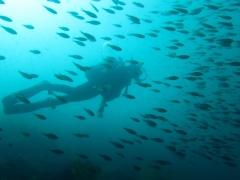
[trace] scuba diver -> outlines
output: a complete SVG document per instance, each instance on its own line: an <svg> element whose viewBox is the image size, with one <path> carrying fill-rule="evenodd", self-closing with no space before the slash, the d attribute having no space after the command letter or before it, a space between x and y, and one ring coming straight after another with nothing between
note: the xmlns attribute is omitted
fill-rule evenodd
<svg viewBox="0 0 240 180"><path fill-rule="evenodd" d="M140 63L134 60L126 61L130 63L130 64L126 66L120 57L119 60L106 58L106 62L95 65L85 70L85 74L88 81L80 85L75 87L71 87L66 85L58 84L53 84L47 81L42 82L29 88L25 89L9 95L3 98L2 101L4 108L4 114L15 114L31 112L39 109L44 108L50 107L54 109L56 106L71 102L77 102L86 100L91 99L99 95L103 96L102 97L102 101L99 108L98 113L98 117L103 117L104 107L108 106L106 103L120 96L122 89L126 88L125 89L124 95L128 95L128 85L129 87L133 78L138 84L143 80L139 78L143 72L141 67L143 63ZM53 94L56 98L47 98L43 100L31 103L28 99L43 91L48 91L49 94ZM53 92L58 92L66 94L62 96L57 95Z"/></svg>

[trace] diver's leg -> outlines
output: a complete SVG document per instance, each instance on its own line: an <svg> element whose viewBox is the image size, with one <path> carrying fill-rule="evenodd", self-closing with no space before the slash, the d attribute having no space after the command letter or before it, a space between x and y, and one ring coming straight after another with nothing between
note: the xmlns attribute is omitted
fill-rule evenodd
<svg viewBox="0 0 240 180"><path fill-rule="evenodd" d="M51 90L60 92L65 93L68 95L60 96L68 102L71 102L82 101L90 99L98 95L99 93L94 87L93 89L93 84L89 82L87 82L83 84L74 88L68 87L70 86L60 85L51 85ZM49 107L56 107L56 106L64 104L63 102L56 98L47 98L47 99L33 103L27 104L20 104L12 103L14 104L5 103L4 106L4 110L5 114L13 114L24 113L34 111L38 109ZM7 99L3 100L4 101Z"/></svg>
<svg viewBox="0 0 240 180"><path fill-rule="evenodd" d="M13 95L15 94L10 94L2 99L2 101L4 108L4 112L7 114L12 114L29 112L37 109L41 108L42 103L40 103L45 101L41 101L37 103L27 104L16 104L20 101ZM55 91L67 94L71 94L72 93L74 88L73 88L69 86L58 84L52 84L47 81L43 81L43 82L26 89L18 91L18 93L23 95L27 99L45 90L50 91ZM49 99L47 99L44 104L45 107L45 103L49 101ZM59 101L58 103L53 103L58 105Z"/></svg>

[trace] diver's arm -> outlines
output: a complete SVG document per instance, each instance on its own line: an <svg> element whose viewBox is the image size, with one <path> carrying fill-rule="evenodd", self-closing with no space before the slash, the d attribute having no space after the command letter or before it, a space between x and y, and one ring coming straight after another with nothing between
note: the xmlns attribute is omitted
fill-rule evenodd
<svg viewBox="0 0 240 180"><path fill-rule="evenodd" d="M124 95L128 94L128 84L125 88L125 90Z"/></svg>
<svg viewBox="0 0 240 180"><path fill-rule="evenodd" d="M99 110L98 111L98 117L102 118L103 116L104 108L106 104L106 100L102 97L102 99Z"/></svg>

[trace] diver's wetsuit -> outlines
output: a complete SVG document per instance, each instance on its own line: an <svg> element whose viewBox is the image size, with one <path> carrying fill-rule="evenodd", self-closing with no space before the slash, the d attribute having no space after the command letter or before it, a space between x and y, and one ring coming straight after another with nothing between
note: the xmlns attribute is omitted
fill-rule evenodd
<svg viewBox="0 0 240 180"><path fill-rule="evenodd" d="M106 102L110 101L120 96L122 89L130 85L133 78L137 81L139 76L134 77L131 72L132 70L130 66L117 66L112 68L105 72L106 69L101 65L91 67L93 68L85 73L88 81L76 87L71 87L66 85L56 84L52 84L46 81L44 81L32 87L17 92L22 95L27 99L43 91L56 92L61 92L67 95L61 96L68 102L76 102L91 99L99 95L103 96L102 97L102 102L99 110L97 111L101 114L103 113ZM27 104L22 103L16 98L14 94L11 94L3 98L2 102L4 106L4 114L14 114L25 113L34 111L38 109L49 107L55 107L64 104L63 102L56 98L48 98L44 100Z"/></svg>

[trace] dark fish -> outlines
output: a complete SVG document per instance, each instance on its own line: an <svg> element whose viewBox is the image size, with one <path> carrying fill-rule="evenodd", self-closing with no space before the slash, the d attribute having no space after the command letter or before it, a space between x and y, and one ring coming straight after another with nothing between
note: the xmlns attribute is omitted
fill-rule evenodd
<svg viewBox="0 0 240 180"><path fill-rule="evenodd" d="M137 171L141 171L141 168L138 166L133 166L133 168Z"/></svg>
<svg viewBox="0 0 240 180"><path fill-rule="evenodd" d="M171 76L164 79L173 80L178 80L180 78L176 76Z"/></svg>
<svg viewBox="0 0 240 180"><path fill-rule="evenodd" d="M160 138L149 138L152 140L156 142L161 143L165 141Z"/></svg>
<svg viewBox="0 0 240 180"><path fill-rule="evenodd" d="M144 5L138 2L131 2L138 7L143 8L144 8Z"/></svg>
<svg viewBox="0 0 240 180"><path fill-rule="evenodd" d="M125 15L129 17L127 18L132 21L133 24L140 24L140 19L134 16L130 15L126 15L128 14Z"/></svg>
<svg viewBox="0 0 240 180"><path fill-rule="evenodd" d="M218 22L219 24L229 27L233 27L233 24L228 22Z"/></svg>
<svg viewBox="0 0 240 180"><path fill-rule="evenodd" d="M124 9L120 6L109 6L112 8L116 10L122 10Z"/></svg>
<svg viewBox="0 0 240 180"><path fill-rule="evenodd" d="M38 119L42 120L46 120L47 119L44 115L40 114L33 113Z"/></svg>
<svg viewBox="0 0 240 180"><path fill-rule="evenodd" d="M160 91L161 90L155 89L150 89L154 92L159 93Z"/></svg>
<svg viewBox="0 0 240 180"><path fill-rule="evenodd" d="M88 33L82 32L81 30L81 32L89 41L94 42L96 41L95 37L92 35Z"/></svg>
<svg viewBox="0 0 240 180"><path fill-rule="evenodd" d="M88 23L93 25L97 25L102 24L98 21L92 20L90 21L85 21Z"/></svg>
<svg viewBox="0 0 240 180"><path fill-rule="evenodd" d="M189 34L189 31L185 30L179 30L178 32L182 33L183 34Z"/></svg>
<svg viewBox="0 0 240 180"><path fill-rule="evenodd" d="M157 161L152 161L160 165L172 165L172 163L168 161L160 160L155 160Z"/></svg>
<svg viewBox="0 0 240 180"><path fill-rule="evenodd" d="M117 51L121 51L123 50L119 47L115 45L114 45L106 44L114 50Z"/></svg>
<svg viewBox="0 0 240 180"><path fill-rule="evenodd" d="M31 135L27 132L21 132L21 135L25 137L29 137Z"/></svg>
<svg viewBox="0 0 240 180"><path fill-rule="evenodd" d="M73 38L76 39L80 41L87 41L87 38L83 37L77 37Z"/></svg>
<svg viewBox="0 0 240 180"><path fill-rule="evenodd" d="M113 35L121 39L124 39L126 37L122 35Z"/></svg>
<svg viewBox="0 0 240 180"><path fill-rule="evenodd" d="M131 33L128 35L133 36L140 38L145 38L145 36L141 34L135 33Z"/></svg>
<svg viewBox="0 0 240 180"><path fill-rule="evenodd" d="M157 125L158 124L153 121L149 120L142 120L147 123L148 126L155 128Z"/></svg>
<svg viewBox="0 0 240 180"><path fill-rule="evenodd" d="M68 70L65 70L65 71L74 76L77 76L78 74L76 72Z"/></svg>
<svg viewBox="0 0 240 180"><path fill-rule="evenodd" d="M102 8L102 9L111 14L115 14L115 11L112 10L107 8Z"/></svg>
<svg viewBox="0 0 240 180"><path fill-rule="evenodd" d="M57 32L58 35L64 38L70 38L70 36L68 34L64 33L59 33Z"/></svg>
<svg viewBox="0 0 240 180"><path fill-rule="evenodd" d="M80 46L86 46L83 42L79 41L73 41Z"/></svg>
<svg viewBox="0 0 240 180"><path fill-rule="evenodd" d="M206 103L197 103L193 105L195 106L194 107L199 109L202 110L208 111L209 110L213 107L212 106Z"/></svg>
<svg viewBox="0 0 240 180"><path fill-rule="evenodd" d="M30 102L23 94L17 93L12 94L20 101L24 103L25 104L30 104Z"/></svg>
<svg viewBox="0 0 240 180"><path fill-rule="evenodd" d="M180 86L174 86L175 88L182 89L184 87Z"/></svg>
<svg viewBox="0 0 240 180"><path fill-rule="evenodd" d="M137 122L141 122L140 121L139 119L130 117L133 121Z"/></svg>
<svg viewBox="0 0 240 180"><path fill-rule="evenodd" d="M139 82L135 83L142 87L152 87L152 85L148 83Z"/></svg>
<svg viewBox="0 0 240 180"><path fill-rule="evenodd" d="M67 12L73 16L77 16L79 14L77 12L73 11L69 11Z"/></svg>
<svg viewBox="0 0 240 180"><path fill-rule="evenodd" d="M129 64L134 64L135 65L139 64L139 62L135 60L130 59L132 60L127 60L127 62L131 63Z"/></svg>
<svg viewBox="0 0 240 180"><path fill-rule="evenodd" d="M5 60L6 58L4 56L0 55L0 60Z"/></svg>
<svg viewBox="0 0 240 180"><path fill-rule="evenodd" d="M153 37L158 37L158 35L154 33L146 33L146 35Z"/></svg>
<svg viewBox="0 0 240 180"><path fill-rule="evenodd" d="M217 6L213 5L209 5L205 4L205 6L213 10L218 10L220 8Z"/></svg>
<svg viewBox="0 0 240 180"><path fill-rule="evenodd" d="M117 142L110 141L111 144L116 147L121 149L126 147L123 146L123 145Z"/></svg>
<svg viewBox="0 0 240 180"><path fill-rule="evenodd" d="M31 75L27 73L20 71L18 71L24 78L28 79L32 79Z"/></svg>
<svg viewBox="0 0 240 180"><path fill-rule="evenodd" d="M161 81L157 81L151 80L155 83L158 84L162 84L162 82Z"/></svg>
<svg viewBox="0 0 240 180"><path fill-rule="evenodd" d="M158 47L152 47L153 49L157 51L162 50Z"/></svg>
<svg viewBox="0 0 240 180"><path fill-rule="evenodd" d="M204 74L200 72L191 72L193 73L189 73L190 75L195 76L202 76Z"/></svg>
<svg viewBox="0 0 240 180"><path fill-rule="evenodd" d="M134 145L133 144L135 143L133 142L132 141L119 138L119 140L126 144Z"/></svg>
<svg viewBox="0 0 240 180"><path fill-rule="evenodd" d="M67 103L67 100L61 96L57 95L54 93L53 94L57 99L63 103Z"/></svg>
<svg viewBox="0 0 240 180"><path fill-rule="evenodd" d="M54 149L50 150L52 153L57 154L61 154L65 153L61 150L57 149Z"/></svg>
<svg viewBox="0 0 240 180"><path fill-rule="evenodd" d="M87 138L91 137L87 134L75 133L77 134L72 134L79 138Z"/></svg>
<svg viewBox="0 0 240 180"><path fill-rule="evenodd" d="M193 81L198 80L196 78L192 77L187 77L183 79L185 79L190 80L188 81Z"/></svg>
<svg viewBox="0 0 240 180"><path fill-rule="evenodd" d="M60 80L71 82L73 82L73 81L69 76L60 74L54 74L54 76Z"/></svg>
<svg viewBox="0 0 240 180"><path fill-rule="evenodd" d="M43 5L43 7L51 13L53 14L57 14L57 12L53 9L49 7Z"/></svg>
<svg viewBox="0 0 240 180"><path fill-rule="evenodd" d="M84 20L85 18L79 15L74 15L76 16L72 16L74 17L81 20Z"/></svg>
<svg viewBox="0 0 240 180"><path fill-rule="evenodd" d="M48 0L46 1L57 3L55 4L59 4L62 3L58 0Z"/></svg>
<svg viewBox="0 0 240 180"><path fill-rule="evenodd" d="M163 131L167 133L172 133L172 131L168 129L160 129Z"/></svg>
<svg viewBox="0 0 240 180"><path fill-rule="evenodd" d="M74 116L78 119L80 120L84 120L87 119L83 116L77 115L79 116Z"/></svg>
<svg viewBox="0 0 240 180"><path fill-rule="evenodd" d="M123 94L123 96L127 97L129 99L134 99L136 98L132 95L128 94Z"/></svg>
<svg viewBox="0 0 240 180"><path fill-rule="evenodd" d="M69 28L65 27L59 27L61 30L65 31L69 31Z"/></svg>
<svg viewBox="0 0 240 180"><path fill-rule="evenodd" d="M98 16L93 13L89 11L83 9L81 10L89 16L93 18L98 18L96 17Z"/></svg>
<svg viewBox="0 0 240 180"><path fill-rule="evenodd" d="M238 166L234 163L230 162L224 162L225 164L231 167L236 167Z"/></svg>
<svg viewBox="0 0 240 180"><path fill-rule="evenodd" d="M94 116L94 114L91 110L84 108L84 109L87 113L88 115L93 116Z"/></svg>
<svg viewBox="0 0 240 180"><path fill-rule="evenodd" d="M162 113L166 113L168 111L166 109L162 108L152 108L155 110Z"/></svg>
<svg viewBox="0 0 240 180"><path fill-rule="evenodd" d="M32 52L34 54L38 54L42 53L38 50L30 50L30 52Z"/></svg>
<svg viewBox="0 0 240 180"><path fill-rule="evenodd" d="M108 156L103 154L99 154L99 156L103 158L104 160L108 161L112 161L112 159Z"/></svg>
<svg viewBox="0 0 240 180"><path fill-rule="evenodd" d="M229 38L224 38L222 39L217 40L217 44L218 43L223 46L226 47L231 47L231 44L235 41Z"/></svg>
<svg viewBox="0 0 240 180"><path fill-rule="evenodd" d="M148 140L148 137L147 137L143 135L136 135L143 140Z"/></svg>
<svg viewBox="0 0 240 180"><path fill-rule="evenodd" d="M167 26L165 27L161 27L169 31L175 31L176 29L172 27Z"/></svg>
<svg viewBox="0 0 240 180"><path fill-rule="evenodd" d="M121 153L117 153L119 152L115 153L122 158L124 158L124 155Z"/></svg>
<svg viewBox="0 0 240 180"><path fill-rule="evenodd" d="M69 55L69 57L73 57L72 58L80 60L84 58L83 57L79 55Z"/></svg>
<svg viewBox="0 0 240 180"><path fill-rule="evenodd" d="M40 77L36 74L30 74L30 75L32 79Z"/></svg>
<svg viewBox="0 0 240 180"><path fill-rule="evenodd" d="M240 66L240 62L239 62L235 61L237 62L234 62L224 63L231 66Z"/></svg>
<svg viewBox="0 0 240 180"><path fill-rule="evenodd" d="M191 57L187 55L179 55L177 56L176 57L182 60L185 60Z"/></svg>
<svg viewBox="0 0 240 180"><path fill-rule="evenodd" d="M112 24L115 26L120 28L121 27L123 26L119 24Z"/></svg>
<svg viewBox="0 0 240 180"><path fill-rule="evenodd" d="M217 28L209 24L206 23L202 23L200 24L207 28L212 29L214 29Z"/></svg>
<svg viewBox="0 0 240 180"><path fill-rule="evenodd" d="M9 27L3 26L1 25L2 28L9 33L15 35L18 33L13 29Z"/></svg>
<svg viewBox="0 0 240 180"><path fill-rule="evenodd" d="M80 70L82 71L86 71L91 69L91 67L86 66L82 66L79 64L73 62L76 67Z"/></svg>
<svg viewBox="0 0 240 180"><path fill-rule="evenodd" d="M53 140L57 140L58 138L55 134L49 133L43 133L46 137Z"/></svg>
<svg viewBox="0 0 240 180"><path fill-rule="evenodd" d="M232 161L232 158L231 158L227 156L218 156L224 160L228 161Z"/></svg>
<svg viewBox="0 0 240 180"><path fill-rule="evenodd" d="M176 150L175 146L166 146L166 148L173 152L176 152Z"/></svg>
<svg viewBox="0 0 240 180"><path fill-rule="evenodd" d="M182 135L187 135L187 133L185 131L177 129L175 129L176 132Z"/></svg>
<svg viewBox="0 0 240 180"><path fill-rule="evenodd" d="M183 158L184 156L185 158L186 154L182 152L176 152L175 155L176 155Z"/></svg>
<svg viewBox="0 0 240 180"><path fill-rule="evenodd" d="M108 41L112 40L111 39L110 37L102 37L100 38Z"/></svg>
<svg viewBox="0 0 240 180"><path fill-rule="evenodd" d="M205 97L205 96L200 94L196 92L185 92L188 94L192 95L192 96Z"/></svg>
<svg viewBox="0 0 240 180"><path fill-rule="evenodd" d="M185 9L181 8L173 8L179 12L186 14L189 12Z"/></svg>
<svg viewBox="0 0 240 180"><path fill-rule="evenodd" d="M129 133L133 135L137 135L137 133L133 130L129 128L125 128L124 126L124 129Z"/></svg>
<svg viewBox="0 0 240 180"><path fill-rule="evenodd" d="M12 22L12 19L6 16L0 15L0 19L1 19L8 22Z"/></svg>
<svg viewBox="0 0 240 180"><path fill-rule="evenodd" d="M0 4L4 4L6 3L2 0L0 0Z"/></svg>
<svg viewBox="0 0 240 180"><path fill-rule="evenodd" d="M77 156L85 160L89 159L87 158L89 157L84 154L77 154Z"/></svg>
<svg viewBox="0 0 240 180"><path fill-rule="evenodd" d="M90 2L91 5L96 12L99 12L98 8L95 6Z"/></svg>
<svg viewBox="0 0 240 180"><path fill-rule="evenodd" d="M233 18L231 16L223 15L219 15L221 16L217 16L219 17L226 20L231 20Z"/></svg>

